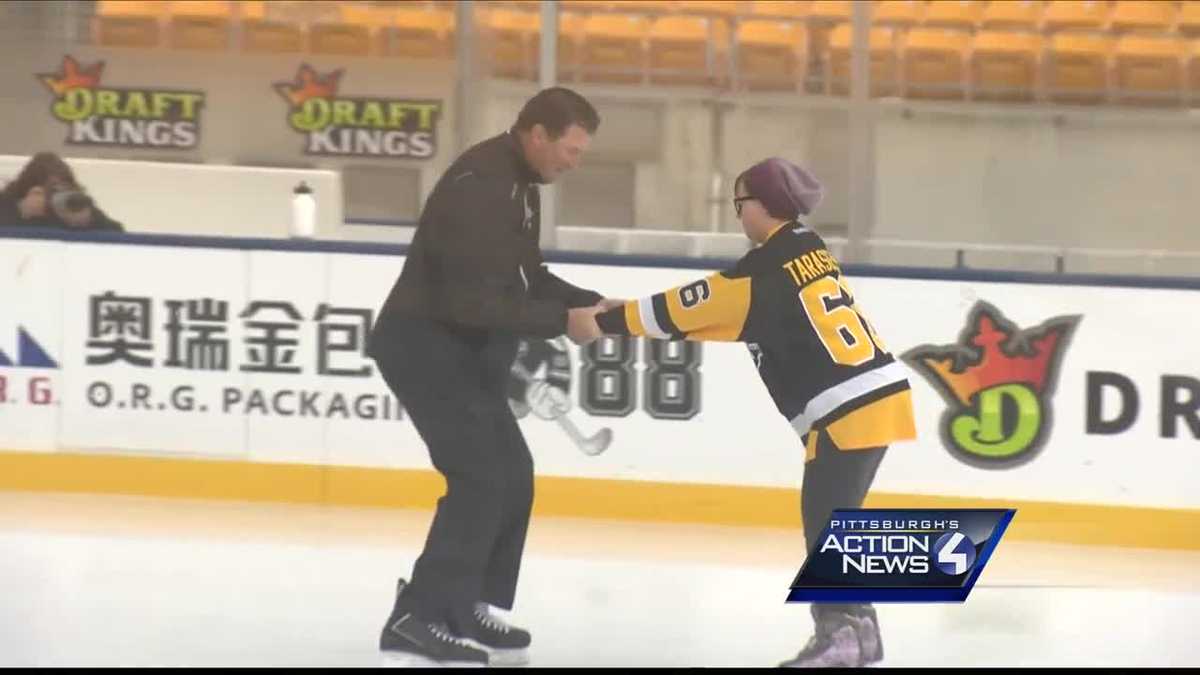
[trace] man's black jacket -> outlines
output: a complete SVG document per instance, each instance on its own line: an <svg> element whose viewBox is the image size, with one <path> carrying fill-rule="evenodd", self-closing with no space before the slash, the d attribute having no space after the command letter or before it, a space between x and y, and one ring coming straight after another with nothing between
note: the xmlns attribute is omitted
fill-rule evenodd
<svg viewBox="0 0 1200 675"><path fill-rule="evenodd" d="M540 206L536 175L525 160L515 132L507 132L470 148L446 170L425 204L401 274L379 314L370 349L375 354L392 328L400 326L406 317L426 317L454 329L458 333L484 339L493 334L549 338L566 333L567 308L589 306L603 298L600 294L573 286L547 270L539 248Z"/></svg>
<svg viewBox="0 0 1200 675"><path fill-rule="evenodd" d="M44 216L27 220L21 217L17 203L10 198L0 195L0 226L35 228L43 227L69 231L108 231L123 232L124 228L121 223L112 219L97 206L93 205L91 222L83 226L72 226L62 221L57 215L50 213Z"/></svg>

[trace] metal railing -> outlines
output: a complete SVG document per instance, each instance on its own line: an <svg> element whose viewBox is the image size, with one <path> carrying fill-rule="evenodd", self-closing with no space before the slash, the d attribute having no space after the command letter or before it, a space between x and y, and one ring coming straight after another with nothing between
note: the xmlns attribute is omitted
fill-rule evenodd
<svg viewBox="0 0 1200 675"><path fill-rule="evenodd" d="M886 238L869 238L864 240L861 258L854 262L877 265L1078 274L1114 274L1182 277L1200 277L1200 251L1184 252L1159 249L1132 249L1124 250L1058 246L903 240ZM561 226L558 231L558 249L594 253L712 258L737 258L751 249L751 243L741 233L686 232L663 230L639 230ZM824 238L834 257L844 258L848 238L832 236Z"/></svg>

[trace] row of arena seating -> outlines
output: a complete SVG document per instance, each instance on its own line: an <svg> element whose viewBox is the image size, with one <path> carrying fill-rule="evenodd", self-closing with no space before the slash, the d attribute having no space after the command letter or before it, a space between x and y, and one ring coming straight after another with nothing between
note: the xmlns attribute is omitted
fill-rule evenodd
<svg viewBox="0 0 1200 675"><path fill-rule="evenodd" d="M902 96L912 98L968 98L999 100L1050 100L1081 103L1116 102L1173 103L1200 102L1200 39L1185 40L1180 38L1133 34L1116 37L1086 33L1060 33L1047 37L1034 33L988 30L972 34L951 29L914 28L903 32L896 29L872 28L870 35L872 96ZM828 85L833 93L844 93L849 86L851 29L845 24L831 33Z"/></svg>
<svg viewBox="0 0 1200 675"><path fill-rule="evenodd" d="M1008 100L1133 101L1187 102L1200 96L1200 37L1188 37L1192 10L1200 18L1200 2L1042 2L1015 0L988 2L886 0L875 3L870 42L873 95ZM814 90L837 95L849 90L850 2L684 2L564 0L560 4L559 77L567 81L676 84L774 90ZM343 3L232 2L189 0L182 2L100 2L97 9L96 40L105 45L227 50L237 46L251 52L293 52L419 58L453 58L454 7L435 2ZM496 76L536 78L541 18L534 2L477 2L487 60Z"/></svg>
<svg viewBox="0 0 1200 675"><path fill-rule="evenodd" d="M169 46L192 49L225 49L231 47L234 23L243 29L242 48L252 51L311 51L339 53L383 53L381 34L398 31L401 41L427 41L454 33L454 3L410 0L406 2L308 2L208 0L161 1L103 0L98 3L95 30L97 42L117 46ZM1200 36L1200 0L1149 0L1104 2L1093 0L994 0L988 3L965 0L875 0L872 4L872 19L877 26L947 28L971 31L997 29L1050 33L1065 30L1121 33L1129 31ZM750 39L762 25L774 22L781 31L796 23L835 23L851 21L852 3L848 0L562 0L559 5L569 19L562 30L595 37L610 33L620 37L635 33L649 40L670 37L676 26L688 26L686 19L712 19ZM535 30L537 25L514 17L536 12L537 0L477 2L485 11L501 7L499 26ZM739 28L746 21L760 26L745 36Z"/></svg>
<svg viewBox="0 0 1200 675"><path fill-rule="evenodd" d="M1121 31L1136 30L1200 32L1200 3L1191 0L872 0L872 20L879 24L973 29L980 28L1010 28L1041 31L1074 30ZM749 16L841 22L851 20L853 3L849 0L776 1L724 0L693 2L682 0L561 0L560 5L565 9L584 9L626 12L700 14L730 18Z"/></svg>

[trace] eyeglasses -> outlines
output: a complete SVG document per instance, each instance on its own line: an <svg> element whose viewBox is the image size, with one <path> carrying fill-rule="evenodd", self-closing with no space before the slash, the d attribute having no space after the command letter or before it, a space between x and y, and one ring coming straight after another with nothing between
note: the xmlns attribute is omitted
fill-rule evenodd
<svg viewBox="0 0 1200 675"><path fill-rule="evenodd" d="M742 215L742 202L756 199L755 197L749 196L744 196L732 199L736 215L739 217Z"/></svg>

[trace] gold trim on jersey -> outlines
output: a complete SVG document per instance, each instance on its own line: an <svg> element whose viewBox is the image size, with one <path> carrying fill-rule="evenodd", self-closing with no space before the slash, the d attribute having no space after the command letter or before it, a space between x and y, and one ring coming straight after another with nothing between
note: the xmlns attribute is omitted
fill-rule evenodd
<svg viewBox="0 0 1200 675"><path fill-rule="evenodd" d="M645 326L642 322L640 314L641 300L627 302L624 306L624 313L627 327L630 335L637 336L643 336L648 334Z"/></svg>
<svg viewBox="0 0 1200 675"><path fill-rule="evenodd" d="M624 307L624 317L630 335L666 338L681 334L687 339L698 341L738 341L748 318L752 296L750 277L730 278L718 273L697 281L670 289L658 294L627 303ZM665 317L655 313L655 298L665 309Z"/></svg>
<svg viewBox="0 0 1200 675"><path fill-rule="evenodd" d="M670 338L669 333L660 324L655 314L653 306L653 296L636 301L637 313L646 335L657 338Z"/></svg>
<svg viewBox="0 0 1200 675"><path fill-rule="evenodd" d="M817 444L819 437L819 431L809 431L805 443L806 457L805 462L815 459Z"/></svg>
<svg viewBox="0 0 1200 675"><path fill-rule="evenodd" d="M683 307L682 290L664 293L670 318L687 339L701 341L738 341L749 313L752 295L750 277L728 278L721 274L716 274L704 279L708 284L708 297L691 307Z"/></svg>
<svg viewBox="0 0 1200 675"><path fill-rule="evenodd" d="M849 450L878 447L901 441L914 440L916 436L911 390L904 390L889 395L850 412L825 427L825 431L840 450Z"/></svg>

